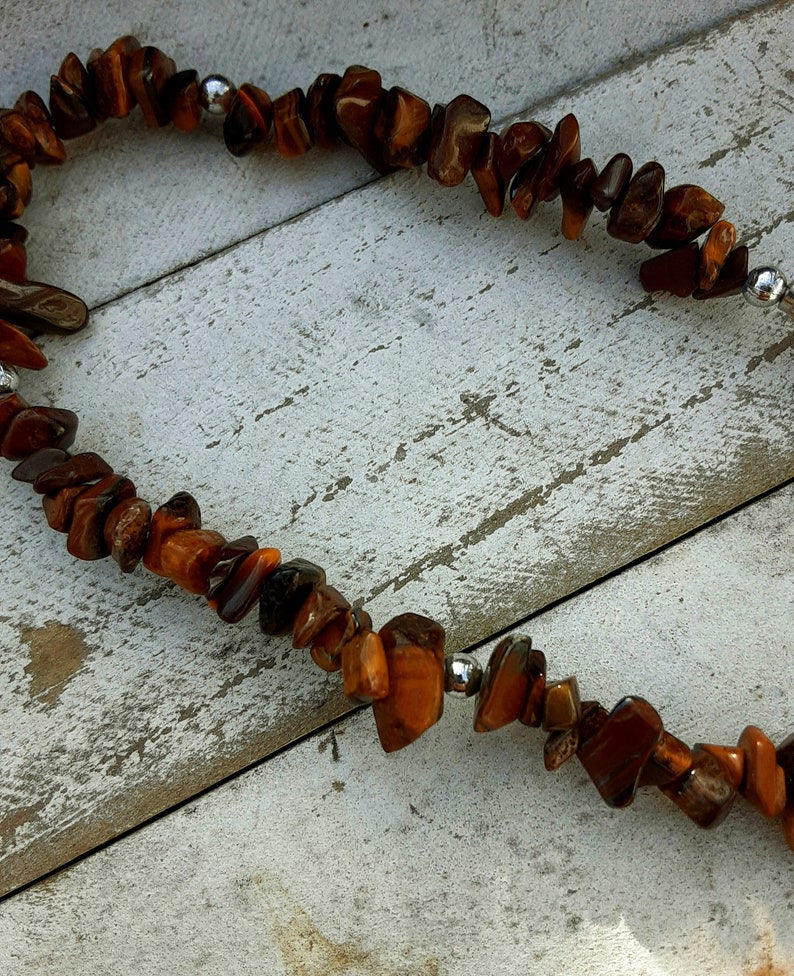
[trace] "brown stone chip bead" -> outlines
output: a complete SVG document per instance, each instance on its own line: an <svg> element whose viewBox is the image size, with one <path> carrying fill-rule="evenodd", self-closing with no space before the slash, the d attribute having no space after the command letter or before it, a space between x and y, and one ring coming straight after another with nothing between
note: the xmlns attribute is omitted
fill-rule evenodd
<svg viewBox="0 0 794 976"><path fill-rule="evenodd" d="M273 103L273 116L276 147L280 155L286 158L294 158L307 153L314 143L308 123L306 100L302 89L296 88L276 98Z"/></svg>
<svg viewBox="0 0 794 976"><path fill-rule="evenodd" d="M519 719L521 723L530 727L540 727L543 720L546 680L546 672L547 664L545 654L541 651L533 648L530 652L527 664L528 692Z"/></svg>
<svg viewBox="0 0 794 976"><path fill-rule="evenodd" d="M444 186L451 187L461 184L476 158L490 121L490 112L486 106L465 93L457 96L434 117L432 123L427 169L428 175Z"/></svg>
<svg viewBox="0 0 794 976"><path fill-rule="evenodd" d="M54 530L65 533L69 531L75 500L80 493L85 490L83 485L63 489L51 495L45 495L42 499L42 505L48 525Z"/></svg>
<svg viewBox="0 0 794 976"><path fill-rule="evenodd" d="M518 217L523 220L527 220L533 211L538 200L537 191L537 184L542 164L543 152L541 151L527 161L516 173L510 185L509 191L511 203Z"/></svg>
<svg viewBox="0 0 794 976"><path fill-rule="evenodd" d="M389 690L388 666L385 652L380 635L371 630L371 620L359 620L359 627L354 635L342 645L341 655L344 691L347 696L357 701L372 702L386 697Z"/></svg>
<svg viewBox="0 0 794 976"><path fill-rule="evenodd" d="M605 725L609 717L609 711L596 701L589 700L582 702L580 722L577 727L579 734L579 744L577 752Z"/></svg>
<svg viewBox="0 0 794 976"><path fill-rule="evenodd" d="M11 421L16 414L29 407L28 402L17 393L9 393L11 394L0 395L0 443L2 443L2 438Z"/></svg>
<svg viewBox="0 0 794 976"><path fill-rule="evenodd" d="M579 126L576 117L569 113L559 122L546 146L543 159L543 164L539 173L537 187L537 197L542 202L547 202L556 198L559 192L560 177L565 170L579 161L581 148Z"/></svg>
<svg viewBox="0 0 794 976"><path fill-rule="evenodd" d="M667 796L701 828L713 828L723 821L731 809L736 793L721 763L711 754L695 746L692 752L692 765L689 771L680 778L668 784L660 786L660 790Z"/></svg>
<svg viewBox="0 0 794 976"><path fill-rule="evenodd" d="M271 127L273 116L273 106L270 98L265 91L249 83L244 83L239 87L225 116L223 126L224 141L229 152L238 157L244 156L264 140Z"/></svg>
<svg viewBox="0 0 794 976"><path fill-rule="evenodd" d="M113 473L110 465L96 453L86 452L69 458L59 465L41 474L33 483L33 490L39 494L48 494L73 485L85 485L105 477Z"/></svg>
<svg viewBox="0 0 794 976"><path fill-rule="evenodd" d="M226 541L220 533L211 530L199 529L186 529L173 532L165 538L161 548L160 557L163 574L187 592L202 595L206 595L209 573L217 561L218 555Z"/></svg>
<svg viewBox="0 0 794 976"><path fill-rule="evenodd" d="M356 623L351 611L347 610L332 618L320 632L312 643L310 653L313 660L319 667L328 672L334 672L342 669L342 650L343 644L352 638L356 631Z"/></svg>
<svg viewBox="0 0 794 976"><path fill-rule="evenodd" d="M303 604L314 588L327 582L324 570L315 564L303 559L295 559L279 565L265 580L260 588L259 601L259 625L262 632L268 635L286 635L292 631L296 618Z"/></svg>
<svg viewBox="0 0 794 976"><path fill-rule="evenodd" d="M525 121L511 124L501 135L501 141L499 163L499 170L503 181L506 186L520 168L541 149L546 145L552 134L547 127L536 121Z"/></svg>
<svg viewBox="0 0 794 976"><path fill-rule="evenodd" d="M10 460L20 460L42 448L49 447L67 448L73 443L78 425L78 418L72 411L40 406L24 408L13 416L4 433L0 445L2 456Z"/></svg>
<svg viewBox="0 0 794 976"><path fill-rule="evenodd" d="M347 68L334 94L334 111L339 128L350 145L357 150L372 167L382 174L390 172L392 168L385 160L380 142L375 134L375 126L385 93L379 72L357 64Z"/></svg>
<svg viewBox="0 0 794 976"><path fill-rule="evenodd" d="M792 733L776 748L776 760L779 766L783 768L787 799L787 803L794 804L794 733Z"/></svg>
<svg viewBox="0 0 794 976"><path fill-rule="evenodd" d="M197 129L201 120L202 110L199 100L199 80L198 73L193 69L185 69L174 74L168 79L163 92L163 99L167 105L170 119L175 129L185 132L191 132Z"/></svg>
<svg viewBox="0 0 794 976"><path fill-rule="evenodd" d="M279 564L281 555L279 550L274 548L258 548L241 561L230 574L227 581L214 597L207 601L221 619L228 623L236 623L249 613L258 600L260 587L263 581Z"/></svg>
<svg viewBox="0 0 794 976"><path fill-rule="evenodd" d="M86 104L80 93L72 85L55 75L51 77L49 96L49 109L54 130L61 139L70 139L78 137L90 131L96 127L97 121Z"/></svg>
<svg viewBox="0 0 794 976"><path fill-rule="evenodd" d="M77 331L84 326L88 318L88 309L84 302L76 296L59 288L37 282L25 281L18 282L0 278L0 316L11 320L19 327L37 331L52 332L72 332Z"/></svg>
<svg viewBox="0 0 794 976"><path fill-rule="evenodd" d="M307 102L308 120L313 132L315 145L324 149L331 149L336 145L340 134L335 112L334 104L335 96L341 80L341 76L335 73L321 73L309 87L306 94Z"/></svg>
<svg viewBox="0 0 794 976"><path fill-rule="evenodd" d="M374 137L379 142L383 159L390 167L408 168L423 164L427 159L430 135L431 111L429 104L422 98L400 87L393 87L383 95L374 128Z"/></svg>
<svg viewBox="0 0 794 976"><path fill-rule="evenodd" d="M94 99L98 110L102 116L120 119L127 117L135 106L137 100L128 80L129 61L131 57L141 46L138 40L130 35L124 35L113 42L109 48L95 57L90 58L88 64L88 74L93 86Z"/></svg>
<svg viewBox="0 0 794 976"><path fill-rule="evenodd" d="M7 215L13 219L21 215L25 207L29 204L32 197L32 179L30 169L27 163L17 156L10 157L6 156L3 162L3 176L5 185L13 190L14 205Z"/></svg>
<svg viewBox="0 0 794 976"><path fill-rule="evenodd" d="M208 576L206 596L211 599L217 595L235 570L246 557L259 548L257 539L250 534L232 541L226 542L218 554L217 559Z"/></svg>
<svg viewBox="0 0 794 976"><path fill-rule="evenodd" d="M11 223L0 224L0 277L14 281L23 281L26 277L26 260L27 256L25 246L26 232L18 225ZM21 236L16 233L17 229L23 232Z"/></svg>
<svg viewBox="0 0 794 976"><path fill-rule="evenodd" d="M701 187L691 184L682 184L665 191L660 219L647 238L647 242L651 247L671 248L693 241L718 221L724 210L724 205Z"/></svg>
<svg viewBox="0 0 794 976"><path fill-rule="evenodd" d="M581 716L581 704L577 680L574 675L567 678L546 684L544 700L544 713L542 723L543 731L555 731L568 729L578 724Z"/></svg>
<svg viewBox="0 0 794 976"><path fill-rule="evenodd" d="M748 275L749 251L745 245L741 245L730 252L713 286L708 290L696 289L692 296L695 300L704 300L739 295Z"/></svg>
<svg viewBox="0 0 794 976"><path fill-rule="evenodd" d="M488 212L491 216L498 217L502 214L504 208L505 194L505 184L500 171L499 164L501 149L498 133L488 132L482 142L477 156L474 161L471 171L479 190Z"/></svg>
<svg viewBox="0 0 794 976"><path fill-rule="evenodd" d="M148 503L140 498L134 497L123 500L110 511L104 525L103 534L111 558L116 562L123 573L130 573L135 569L142 557L147 543L152 514Z"/></svg>
<svg viewBox="0 0 794 976"><path fill-rule="evenodd" d="M293 648L310 647L323 628L336 617L352 609L349 603L335 587L323 583L311 589L296 616L293 627Z"/></svg>
<svg viewBox="0 0 794 976"><path fill-rule="evenodd" d="M663 168L658 162L648 162L637 170L624 192L611 209L607 225L607 232L613 237L631 243L638 243L645 239L657 222L662 212L665 173Z"/></svg>
<svg viewBox="0 0 794 976"><path fill-rule="evenodd" d="M630 181L633 169L633 165L629 156L623 153L618 153L611 158L594 181L590 189L591 198L596 208L602 212L609 210L620 196Z"/></svg>
<svg viewBox="0 0 794 976"><path fill-rule="evenodd" d="M35 136L28 121L20 111L9 109L0 109L0 144L4 146L7 151L17 155L28 164L34 163L37 147Z"/></svg>
<svg viewBox="0 0 794 976"><path fill-rule="evenodd" d="M661 738L654 748L649 759L640 776L639 786L658 786L683 776L691 767L692 761L692 754L690 748L681 740L664 730Z"/></svg>
<svg viewBox="0 0 794 976"><path fill-rule="evenodd" d="M723 220L718 220L711 229L706 240L701 249L698 287L703 291L708 291L713 287L718 278L727 258L735 244L737 235L735 226L730 222Z"/></svg>
<svg viewBox="0 0 794 976"><path fill-rule="evenodd" d="M516 720L521 714L529 688L528 664L531 647L531 638L521 635L505 637L495 648L485 669L476 701L474 717L474 729L478 732L485 732L497 729Z"/></svg>
<svg viewBox="0 0 794 976"><path fill-rule="evenodd" d="M662 721L655 709L644 698L626 697L617 704L601 727L579 746L578 757L606 803L613 807L622 808L632 803L643 771L661 738L663 731Z"/></svg>
<svg viewBox="0 0 794 976"><path fill-rule="evenodd" d="M18 481L33 484L41 474L61 464L70 458L70 453L59 448L44 448L30 455L19 463L12 471L12 478Z"/></svg>
<svg viewBox="0 0 794 976"><path fill-rule="evenodd" d="M0 318L0 361L22 368L33 370L43 369L47 364L47 359L35 343L23 333L8 322Z"/></svg>
<svg viewBox="0 0 794 976"><path fill-rule="evenodd" d="M767 818L779 815L785 807L786 801L785 773L777 763L776 750L771 740L756 726L747 726L743 731L737 744L745 754L745 773L741 791L748 800Z"/></svg>
<svg viewBox="0 0 794 976"><path fill-rule="evenodd" d="M555 771L576 754L579 743L579 731L577 726L573 728L554 732L550 732L544 744L544 765L547 771Z"/></svg>
<svg viewBox="0 0 794 976"><path fill-rule="evenodd" d="M737 747L728 747L702 743L696 743L695 748L710 753L720 762L734 789L739 790L744 782L745 758L743 750Z"/></svg>
<svg viewBox="0 0 794 976"><path fill-rule="evenodd" d="M63 59L57 75L74 90L80 97L93 117L98 121L103 121L106 116L98 110L94 94L93 85L85 66L75 53L71 52Z"/></svg>
<svg viewBox="0 0 794 976"><path fill-rule="evenodd" d="M385 698L374 701L372 706L381 745L386 752L396 751L414 741L441 717L443 710L444 666L444 630L438 623L426 617L407 612L394 618L379 630L388 665L389 691Z"/></svg>
<svg viewBox="0 0 794 976"><path fill-rule="evenodd" d="M15 104L15 109L23 115L35 141L35 163L44 165L63 163L66 157L65 147L55 132L49 110L43 100L36 92L28 90L20 95Z"/></svg>
<svg viewBox="0 0 794 976"><path fill-rule="evenodd" d="M135 496L135 487L129 479L112 473L92 486L83 488L75 498L68 532L67 549L71 555L84 560L94 560L102 558L110 554L103 535L105 522L112 509L121 501Z"/></svg>
<svg viewBox="0 0 794 976"><path fill-rule="evenodd" d="M593 205L589 190L598 172L591 158L587 158L563 170L559 180L559 188L562 201L562 217L561 232L567 240L578 240L592 212Z"/></svg>
<svg viewBox="0 0 794 976"><path fill-rule="evenodd" d="M167 82L176 72L175 62L156 47L149 46L136 49L129 57L126 78L129 88L139 104L146 124L151 127L161 127L167 125L170 120L169 108L165 95Z"/></svg>
<svg viewBox="0 0 794 976"><path fill-rule="evenodd" d="M197 501L188 492L179 492L156 510L152 516L147 544L143 557L143 563L146 569L157 575L165 576L161 563L161 548L166 537L175 531L185 529L196 529L201 527L201 514Z"/></svg>
<svg viewBox="0 0 794 976"><path fill-rule="evenodd" d="M639 270L640 280L645 292L665 291L682 298L690 296L697 286L699 264L700 262L699 247L696 241L663 253L647 260L642 263Z"/></svg>

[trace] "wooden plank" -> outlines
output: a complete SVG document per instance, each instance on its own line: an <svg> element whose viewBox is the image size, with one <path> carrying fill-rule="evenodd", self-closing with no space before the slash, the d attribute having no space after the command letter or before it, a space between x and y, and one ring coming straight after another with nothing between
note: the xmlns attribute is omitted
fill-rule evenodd
<svg viewBox="0 0 794 976"><path fill-rule="evenodd" d="M542 4L461 4L452 12L444 0L392 6L383 12L363 11L358 4L320 0L303 14L291 3L277 2L253 11L247 3L195 3L182 7L150 2L131 8L118 0L107 3L28 0L23 25L14 4L0 4L0 36L8 39L3 51L2 104L13 104L19 92L32 87L46 96L50 76L70 49L84 59L92 48L131 31L174 55L179 67L196 67L203 76L214 70L263 85L274 97L297 85L308 86L320 71L341 70L366 59L381 71L388 85L399 84L438 100L449 100L465 85L489 104L497 120L616 66L756 5L758 0L682 0L673 6L621 0L584 6L575 0L558 4L552 17ZM58 172L35 173L35 200L25 216L31 235L31 267L50 270L61 284L94 305L191 263L370 181L375 174L351 151L318 152L298 161L281 161L272 150L240 162L223 151L218 119L207 120L195 134L146 130L137 112L131 120L111 123L71 145L74 158Z"/></svg>
<svg viewBox="0 0 794 976"><path fill-rule="evenodd" d="M469 974L517 972L734 976L791 972L794 950L790 900L792 854L785 852L779 823L765 821L741 799L717 831L700 831L656 790L643 791L628 811L606 809L576 759L551 775L542 768L542 733L517 725L483 736L471 729L472 702L448 702L441 724L403 753L381 754L368 711L346 720L0 906L0 942L19 976L57 969L64 976L94 972L218 972L288 974ZM626 692L642 692L659 707L667 727L687 739L734 742L744 723L754 720L779 740L794 724L790 680L794 670L792 562L794 488L787 488L531 621L527 629L545 650L554 676L577 671L583 693L611 703Z"/></svg>
<svg viewBox="0 0 794 976"><path fill-rule="evenodd" d="M86 335L46 345L56 366L28 384L28 397L76 407L83 419L80 445L100 450L156 503L182 488L199 496L207 523L231 537L252 530L285 553L317 559L349 598L366 602L378 623L407 608L443 621L452 649L485 637L792 476L791 329L781 315L755 313L740 302L696 304L643 296L635 280L639 253L606 237L598 220L579 248L560 240L553 206L528 225L487 220L471 187L444 193L414 172L359 191L103 309ZM168 585L144 576L121 580L103 564L74 564L44 526L25 486L3 483L2 498L11 545L0 571L8 608L2 615L2 836L1 890L9 891L260 758L346 709L336 685L280 642L263 641L253 620L229 629ZM584 122L584 144L601 162L619 146L665 161L672 180L699 179L722 198L764 260L781 261L791 250L790 193L780 174L792 171L784 56L791 42L772 9L546 106L549 122L574 107ZM762 78L768 113L762 126L754 118Z"/></svg>

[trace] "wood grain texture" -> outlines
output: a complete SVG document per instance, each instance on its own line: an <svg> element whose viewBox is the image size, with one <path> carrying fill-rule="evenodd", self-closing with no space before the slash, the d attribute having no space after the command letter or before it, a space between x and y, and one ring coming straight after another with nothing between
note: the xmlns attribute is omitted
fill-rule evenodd
<svg viewBox="0 0 794 976"><path fill-rule="evenodd" d="M791 855L785 854L779 822L768 822L741 799L724 825L712 832L698 830L658 790L643 790L629 810L607 809L576 759L551 775L542 768L542 732L516 724L485 736L473 733L471 701L449 701L441 724L404 752L386 756L379 749L371 713L365 710L0 906L0 944L15 961L16 976L55 970L66 976L100 973L202 973L407 976L609 973L618 976L742 976L789 973L794 962L794 932L790 924ZM610 704L625 693L641 691L658 707L668 728L688 741L734 742L746 721L757 722L779 741L794 723L794 703L780 676L794 674L792 563L794 488L788 487L532 620L523 628L548 655L551 676L577 671L584 694Z"/></svg>
<svg viewBox="0 0 794 976"><path fill-rule="evenodd" d="M755 313L739 301L711 305L643 296L635 268L647 252L614 243L596 222L579 247L561 239L554 205L528 225L486 218L473 186L443 192L417 172L368 186L101 309L86 334L45 344L53 366L25 386L26 398L76 408L83 420L78 446L102 453L156 505L181 488L198 495L207 525L232 537L253 530L265 544L320 562L347 597L367 604L377 624L406 609L434 616L447 627L450 650L477 641L792 476L791 329L782 315ZM6 603L0 619L0 739L4 744L0 782L0 891L9 891L232 773L344 711L337 684L281 642L262 640L254 620L227 629L195 600L144 574L122 580L106 564L75 564L44 525L26 486L3 482L0 490L10 542L0 573ZM673 181L700 180L722 200L762 260L782 263L792 251L789 35L773 8L541 107L548 122L574 108L583 123L585 149L602 162L617 148L663 160ZM763 84L767 114L757 119L758 85Z"/></svg>

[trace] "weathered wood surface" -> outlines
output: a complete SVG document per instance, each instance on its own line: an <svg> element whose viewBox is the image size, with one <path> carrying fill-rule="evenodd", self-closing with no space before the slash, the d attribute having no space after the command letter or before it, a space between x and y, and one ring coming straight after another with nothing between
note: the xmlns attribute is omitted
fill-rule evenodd
<svg viewBox="0 0 794 976"><path fill-rule="evenodd" d="M365 600L377 622L409 607L435 616L447 626L451 648L478 641L792 475L791 331L782 316L755 314L740 302L691 304L642 296L635 278L641 252L609 240L596 220L584 247L561 241L554 206L528 225L484 218L474 189L443 192L415 172L380 181L103 308L87 334L46 346L55 366L26 386L28 397L75 407L83 419L80 444L101 451L157 504L179 488L195 491L208 524L232 536L251 530L290 555L315 557L350 598ZM263 641L253 619L234 629L221 626L196 601L142 574L121 580L104 565L75 564L45 526L25 486L4 482L0 490L10 543L0 573L6 605L1 618L1 890L9 891L230 774L345 710L336 685L281 642ZM541 117L552 121L573 107L584 123L585 148L601 163L617 148L664 160L673 181L695 179L722 198L761 258L782 263L792 252L790 98L791 21L770 9L545 105ZM757 119L761 84L767 115ZM150 227L142 205L137 227ZM594 662L596 681L609 666Z"/></svg>
<svg viewBox="0 0 794 976"><path fill-rule="evenodd" d="M792 857L783 849L779 823L765 822L741 799L724 825L712 832L698 830L658 791L644 791L627 811L607 810L576 759L552 775L542 769L542 734L517 725L482 736L471 730L472 702L447 702L442 723L403 753L382 755L368 711L345 720L0 906L0 940L17 976L55 971L64 976L115 973L222 973L303 976L441 976L598 973L632 976L783 976L794 971L794 929L791 925ZM532 620L525 629L548 654L553 675L578 672L583 693L611 704L624 693L641 689L660 709L667 727L686 738L732 742L751 718L779 739L794 724L794 703L782 677L794 674L792 563L794 488L788 487Z"/></svg>

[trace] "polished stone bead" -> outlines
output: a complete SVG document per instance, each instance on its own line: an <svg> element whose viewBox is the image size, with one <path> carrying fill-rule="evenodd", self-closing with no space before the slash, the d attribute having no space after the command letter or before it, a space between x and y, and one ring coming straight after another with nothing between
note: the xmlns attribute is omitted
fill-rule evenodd
<svg viewBox="0 0 794 976"><path fill-rule="evenodd" d="M43 369L47 364L47 360L36 344L23 333L8 322L0 318L0 361L22 368L33 370Z"/></svg>
<svg viewBox="0 0 794 976"><path fill-rule="evenodd" d="M695 748L710 753L720 762L734 789L740 790L744 781L745 765L745 756L742 748L721 746L697 742Z"/></svg>
<svg viewBox="0 0 794 976"><path fill-rule="evenodd" d="M29 164L35 163L37 146L35 136L29 123L21 111L10 109L0 109L0 145L5 147L4 151L12 155L16 155Z"/></svg>
<svg viewBox="0 0 794 976"><path fill-rule="evenodd" d="M16 186L11 182L0 177L0 219L5 220L13 220L19 218L24 213L24 204L20 198Z"/></svg>
<svg viewBox="0 0 794 976"><path fill-rule="evenodd" d="M15 103L15 109L23 115L35 141L35 163L45 165L62 163L66 157L65 147L54 130L51 115L45 103L36 92L28 90L22 93Z"/></svg>
<svg viewBox="0 0 794 976"><path fill-rule="evenodd" d="M12 223L0 224L0 270L0 279L4 278L17 282L24 281L26 277L26 268L27 254L24 242L24 238L20 239L14 236L13 229L20 226Z"/></svg>
<svg viewBox="0 0 794 976"><path fill-rule="evenodd" d="M579 746L578 757L606 803L613 807L625 807L633 801L643 769L651 757L663 734L662 721L655 709L644 699L636 697L626 697L618 703L598 730Z"/></svg>
<svg viewBox="0 0 794 976"><path fill-rule="evenodd" d="M647 238L647 242L651 247L670 248L693 241L717 222L724 211L724 205L701 187L691 184L682 184L669 189L664 193L661 217Z"/></svg>
<svg viewBox="0 0 794 976"><path fill-rule="evenodd" d="M596 209L602 212L609 210L618 199L628 185L632 175L633 165L629 156L623 153L618 153L611 158L591 185L590 194Z"/></svg>
<svg viewBox="0 0 794 976"><path fill-rule="evenodd" d="M500 151L498 163L501 177L506 187L521 167L540 150L546 145L552 134L547 127L536 121L525 121L511 124L501 135Z"/></svg>
<svg viewBox="0 0 794 976"><path fill-rule="evenodd" d="M49 110L52 120L53 129L61 139L70 139L78 137L94 129L98 123L78 91L71 85L55 74L50 79L49 102Z"/></svg>
<svg viewBox="0 0 794 976"><path fill-rule="evenodd" d="M554 771L575 755L579 745L579 731L577 726L569 729L550 732L544 744L544 765L547 771Z"/></svg>
<svg viewBox="0 0 794 976"><path fill-rule="evenodd" d="M63 60L58 71L58 76L78 94L91 114L98 122L107 117L100 112L96 103L93 85L85 66L75 53L69 52Z"/></svg>
<svg viewBox="0 0 794 976"><path fill-rule="evenodd" d="M327 672L334 672L342 669L342 649L344 644L353 637L356 631L356 624L351 610L346 610L333 617L319 633L311 644L310 654L314 662L321 668Z"/></svg>
<svg viewBox="0 0 794 976"><path fill-rule="evenodd" d="M233 572L247 556L259 548L257 538L248 535L225 543L218 555L217 559L208 576L206 594L209 600L216 597Z"/></svg>
<svg viewBox="0 0 794 976"><path fill-rule="evenodd" d="M727 220L718 220L711 229L701 250L698 287L704 291L710 290L716 282L728 256L735 245L737 234L735 226Z"/></svg>
<svg viewBox="0 0 794 976"><path fill-rule="evenodd" d="M176 72L175 62L156 47L146 46L135 50L129 57L126 79L130 89L139 104L146 124L150 127L161 127L167 125L170 121L169 107L165 95L166 87L169 80Z"/></svg>
<svg viewBox="0 0 794 976"><path fill-rule="evenodd" d="M389 691L388 665L381 637L370 629L362 627L342 646L341 655L344 691L347 696L357 701L370 702L385 698Z"/></svg>
<svg viewBox="0 0 794 976"><path fill-rule="evenodd" d="M0 278L0 317L7 318L20 327L39 332L74 332L82 328L88 320L88 309L84 302L76 296L59 288L37 282L24 281L16 282Z"/></svg>
<svg viewBox="0 0 794 976"><path fill-rule="evenodd" d="M73 456L56 467L42 473L33 483L33 490L39 494L48 494L73 485L85 485L105 477L113 473L110 465L96 453L88 452Z"/></svg>
<svg viewBox="0 0 794 976"><path fill-rule="evenodd" d="M648 162L638 169L624 192L611 209L607 224L607 232L613 237L631 243L638 243L645 239L657 222L661 214L663 202L665 173L663 168L658 162Z"/></svg>
<svg viewBox="0 0 794 976"><path fill-rule="evenodd" d="M533 211L538 200L537 191L537 183L542 165L543 157L543 152L541 151L527 161L516 173L510 184L509 192L511 204L520 219L527 220Z"/></svg>
<svg viewBox="0 0 794 976"><path fill-rule="evenodd" d="M642 263L639 270L640 281L645 292L665 291L682 298L690 296L697 286L700 259L698 242L693 242L663 253L647 260Z"/></svg>
<svg viewBox="0 0 794 976"><path fill-rule="evenodd" d="M85 486L75 486L69 488L65 488L51 495L42 496L42 505L48 525L54 530L64 533L69 532L75 500L80 493L85 490Z"/></svg>
<svg viewBox="0 0 794 976"><path fill-rule="evenodd" d="M430 136L431 110L429 104L418 96L400 87L394 87L383 94L374 128L374 137L379 142L383 159L390 167L407 168L423 164L427 159Z"/></svg>
<svg viewBox="0 0 794 976"><path fill-rule="evenodd" d="M337 90L341 81L341 76L335 73L321 73L309 87L306 94L307 103L308 119L313 133L315 145L324 149L330 149L334 147L339 139L340 133L335 114L334 103Z"/></svg>
<svg viewBox="0 0 794 976"><path fill-rule="evenodd" d="M505 193L505 184L499 168L500 150L499 135L493 132L488 132L481 144L479 152L472 165L471 171L486 207L487 212L492 216L497 217L501 215L504 209Z"/></svg>
<svg viewBox="0 0 794 976"><path fill-rule="evenodd" d="M188 492L179 492L157 509L152 516L147 544L143 557L143 563L146 569L157 575L165 576L161 564L161 550L164 540L172 533L179 530L201 528L201 513L197 502Z"/></svg>
<svg viewBox="0 0 794 976"><path fill-rule="evenodd" d="M163 575L188 592L201 595L206 595L208 577L226 541L220 533L204 529L184 529L172 533L165 538L161 547L160 558Z"/></svg>
<svg viewBox="0 0 794 976"><path fill-rule="evenodd" d="M543 164L538 176L537 195L540 202L547 202L556 198L559 193L559 184L562 172L579 161L581 148L579 126L576 117L569 112L557 125L546 146L543 156Z"/></svg>
<svg viewBox="0 0 794 976"><path fill-rule="evenodd" d="M59 448L44 448L30 455L19 463L12 471L12 478L18 481L33 484L40 475L56 467L71 457L70 453Z"/></svg>
<svg viewBox="0 0 794 976"><path fill-rule="evenodd" d="M269 131L273 120L273 106L270 98L265 91L249 83L245 83L240 86L224 119L223 126L224 141L229 152L238 157L244 156L257 145L263 142Z"/></svg>
<svg viewBox="0 0 794 976"><path fill-rule="evenodd" d="M11 421L16 414L29 407L28 403L22 396L15 392L0 394L0 442Z"/></svg>
<svg viewBox="0 0 794 976"><path fill-rule="evenodd" d="M432 120L430 142L427 167L428 175L443 186L451 187L461 184L476 158L490 121L490 112L486 106L466 94L460 94L449 103Z"/></svg>
<svg viewBox="0 0 794 976"><path fill-rule="evenodd" d="M578 240L592 212L593 205L589 190L598 172L591 158L586 158L564 170L560 175L559 186L562 203L562 215L561 232L567 240Z"/></svg>
<svg viewBox="0 0 794 976"><path fill-rule="evenodd" d="M692 296L695 300L705 300L732 296L740 294L747 278L749 257L749 249L744 245L740 245L730 252L713 286L709 290L696 289Z"/></svg>
<svg viewBox="0 0 794 976"><path fill-rule="evenodd" d="M529 686L528 665L532 639L523 635L515 635L504 638L493 651L485 670L477 697L474 715L474 728L478 733L495 730L516 720L522 712Z"/></svg>
<svg viewBox="0 0 794 976"><path fill-rule="evenodd" d="M580 722L577 727L579 734L579 744L577 752L605 725L609 717L609 711L596 701L589 700L582 702Z"/></svg>
<svg viewBox="0 0 794 976"><path fill-rule="evenodd" d="M294 158L302 155L309 151L313 144L312 134L308 122L306 99L302 89L295 88L276 98L273 103L273 116L276 147L280 155L286 158Z"/></svg>
<svg viewBox="0 0 794 976"><path fill-rule="evenodd" d="M4 216L13 220L19 217L30 202L32 197L32 178L30 168L27 163L14 153L10 153L0 156L0 170L7 199Z"/></svg>
<svg viewBox="0 0 794 976"><path fill-rule="evenodd" d="M445 670L444 689L445 693L454 697L468 698L478 693L482 684L483 671L474 655L463 652L459 652L445 656Z"/></svg>
<svg viewBox="0 0 794 976"><path fill-rule="evenodd" d="M40 406L25 408L14 415L4 432L0 446L0 454L10 460L20 460L45 447L67 448L73 443L78 425L78 418L72 411Z"/></svg>
<svg viewBox="0 0 794 976"><path fill-rule="evenodd" d="M221 619L228 623L235 623L239 621L251 611L258 600L261 584L279 564L281 555L279 550L274 548L259 548L244 558L231 572L227 581L214 597L208 601Z"/></svg>
<svg viewBox="0 0 794 976"><path fill-rule="evenodd" d="M764 816L769 818L779 815L785 806L786 796L785 773L777 763L776 750L772 741L756 726L746 726L737 742L745 756L745 772L741 792Z"/></svg>
<svg viewBox="0 0 794 976"><path fill-rule="evenodd" d="M286 635L292 631L299 611L314 588L326 583L326 574L322 568L304 559L294 559L282 564L267 577L260 590L259 601L259 626L263 633L274 636Z"/></svg>
<svg viewBox="0 0 794 976"><path fill-rule="evenodd" d="M333 587L324 583L312 588L296 615L293 627L293 648L310 647L323 628L336 617L351 609L349 602Z"/></svg>
<svg viewBox="0 0 794 976"><path fill-rule="evenodd" d="M692 760L692 753L689 747L681 740L664 730L661 738L654 748L649 759L640 776L638 786L658 786L679 778L691 768Z"/></svg>
<svg viewBox="0 0 794 976"><path fill-rule="evenodd" d="M138 40L129 34L116 39L108 49L94 58L90 58L87 67L89 77L93 85L93 93L96 106L102 116L120 119L128 116L136 104L136 97L127 79L130 58L141 46Z"/></svg>
<svg viewBox="0 0 794 976"><path fill-rule="evenodd" d="M93 485L83 488L75 498L68 532L67 547L68 552L75 557L85 560L94 560L106 557L109 553L104 536L104 528L105 522L112 509L122 500L135 497L135 487L129 479L112 473Z"/></svg>
<svg viewBox="0 0 794 976"><path fill-rule="evenodd" d="M129 573L134 570L143 556L148 539L152 514L150 505L140 498L134 497L122 501L113 508L108 515L103 530L104 539L111 557L119 566L122 573Z"/></svg>
<svg viewBox="0 0 794 976"><path fill-rule="evenodd" d="M438 623L426 617L411 613L405 613L392 619L379 631L388 663L389 691L386 697L373 702L372 708L381 745L386 752L395 751L409 745L440 719L443 711L444 659L444 630Z"/></svg>
<svg viewBox="0 0 794 976"><path fill-rule="evenodd" d="M725 819L733 804L736 792L720 762L710 753L696 747L692 751L692 767L681 778L665 785L660 786L660 790L667 796L701 828L714 828Z"/></svg>
<svg viewBox="0 0 794 976"><path fill-rule="evenodd" d="M375 134L375 126L385 94L379 72L357 64L347 68L336 90L334 97L334 110L337 123L349 144L358 151L371 166L383 175L393 168L385 161L381 144Z"/></svg>
<svg viewBox="0 0 794 976"><path fill-rule="evenodd" d="M197 130L201 120L202 110L199 100L199 82L198 73L193 69L186 69L177 72L170 77L165 85L162 98L166 105L171 122L177 131L190 132Z"/></svg>
<svg viewBox="0 0 794 976"><path fill-rule="evenodd" d="M545 655L542 651L534 649L530 652L527 664L528 688L527 695L519 719L521 723L530 727L540 727L543 720L546 683L546 674L547 664Z"/></svg>
<svg viewBox="0 0 794 976"><path fill-rule="evenodd" d="M581 704L577 680L574 675L567 678L552 682L547 682L544 699L542 727L545 731L555 731L568 729L578 724L581 716Z"/></svg>

